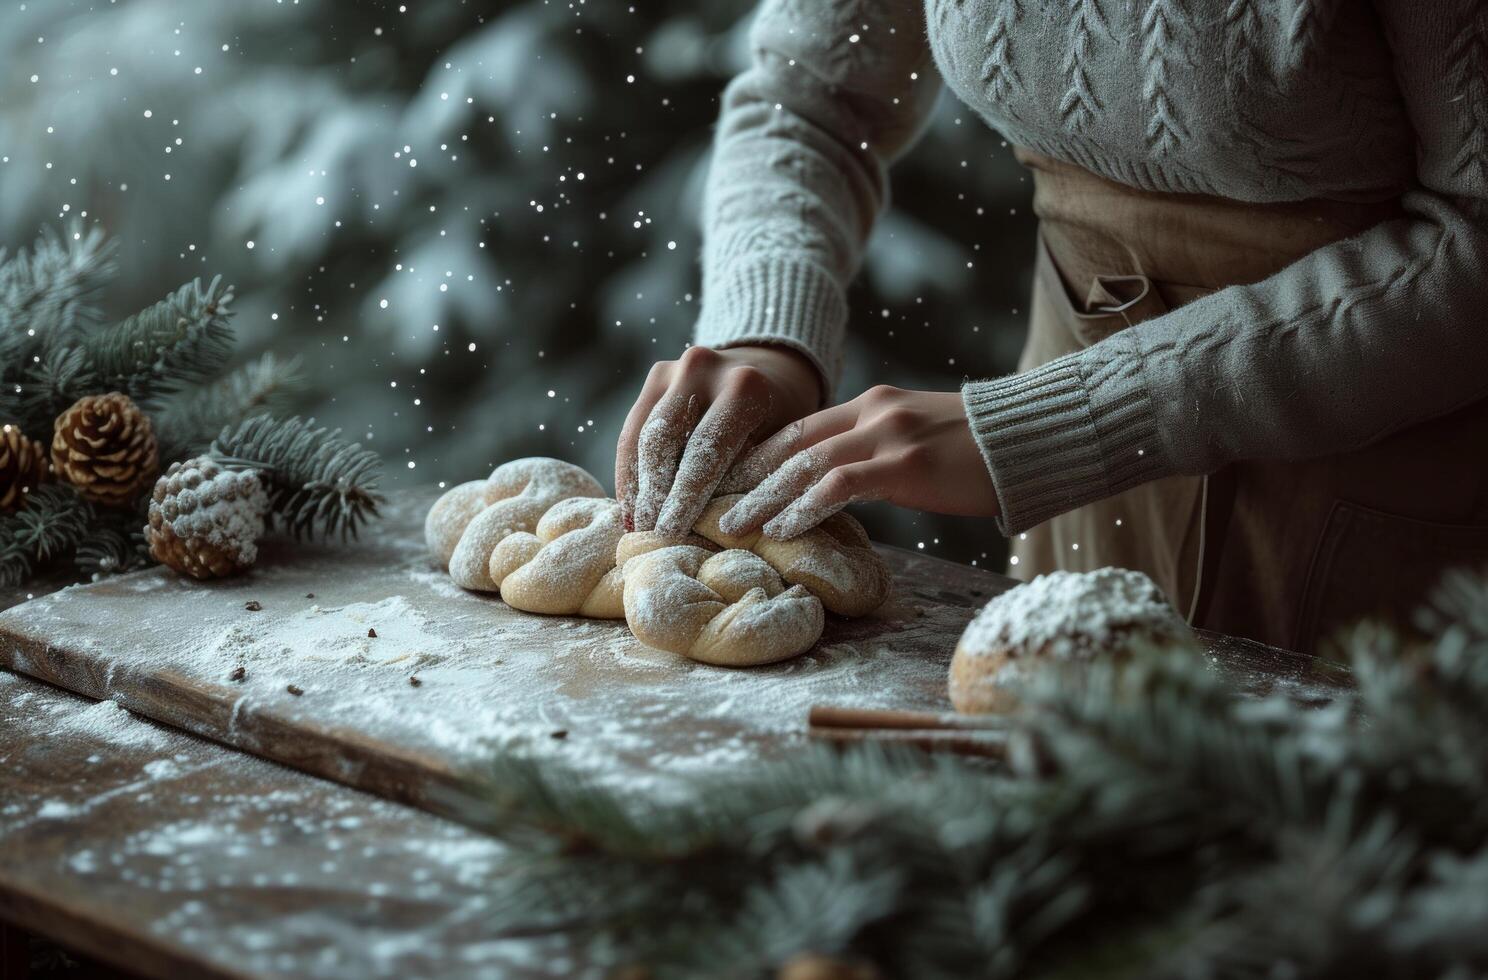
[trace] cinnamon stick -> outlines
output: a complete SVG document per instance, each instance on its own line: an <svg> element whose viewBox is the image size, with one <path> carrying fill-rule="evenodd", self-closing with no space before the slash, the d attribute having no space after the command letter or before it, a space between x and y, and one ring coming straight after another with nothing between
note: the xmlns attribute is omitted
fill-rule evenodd
<svg viewBox="0 0 1488 980"><path fill-rule="evenodd" d="M958 715L954 714L886 709L865 709L828 705L814 705L809 710L808 723L811 728L834 729L941 730L985 730L1003 728L1003 723L997 718Z"/></svg>

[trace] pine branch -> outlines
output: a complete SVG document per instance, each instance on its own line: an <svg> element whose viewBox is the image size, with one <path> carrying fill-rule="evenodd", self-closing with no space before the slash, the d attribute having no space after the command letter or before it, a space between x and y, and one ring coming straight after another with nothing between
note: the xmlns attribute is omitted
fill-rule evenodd
<svg viewBox="0 0 1488 980"><path fill-rule="evenodd" d="M49 437L49 419L37 421L52 393L46 375L59 356L100 318L94 303L97 293L115 275L114 249L97 228L84 231L80 224L72 223L64 236L45 228L30 251L23 250L6 260L0 252L0 418L19 424L29 435ZM39 396L31 387L38 383L44 386ZM40 379L31 376L41 371Z"/></svg>
<svg viewBox="0 0 1488 980"><path fill-rule="evenodd" d="M96 381L82 347L54 346L48 350L26 371L16 391L11 416L19 420L22 431L37 439L50 442L54 420L79 398L96 390Z"/></svg>
<svg viewBox="0 0 1488 980"><path fill-rule="evenodd" d="M28 493L25 506L8 515L0 515L0 584L21 585L43 564L72 554L96 517L94 509L69 486L55 483L40 486Z"/></svg>
<svg viewBox="0 0 1488 980"><path fill-rule="evenodd" d="M233 334L229 326L232 287L223 284L220 275L204 286L198 278L161 301L106 330L94 333L86 340L87 355L100 384L106 389L122 391L140 402L171 393L188 384L207 382L221 372L232 355Z"/></svg>
<svg viewBox="0 0 1488 980"><path fill-rule="evenodd" d="M92 528L77 547L75 560L79 569L92 576L113 575L144 567L151 562L143 532L143 521L132 516L128 522L120 521Z"/></svg>
<svg viewBox="0 0 1488 980"><path fill-rule="evenodd" d="M312 536L318 531L326 536L355 537L361 524L376 514L384 499L377 489L382 462L374 452L340 438L340 429L330 432L296 416L284 421L258 415L241 423L235 430L225 431L213 442L210 451L225 467L256 470L268 489L272 514L280 518L295 537Z"/></svg>
<svg viewBox="0 0 1488 980"><path fill-rule="evenodd" d="M205 451L215 436L227 428L235 427L248 418L281 410L305 384L298 357L288 361L279 360L271 353L265 353L259 360L242 366L222 379L177 396L156 419L156 429L161 442L162 457L171 460L192 456Z"/></svg>
<svg viewBox="0 0 1488 980"><path fill-rule="evenodd" d="M0 379L11 380L9 372L24 364L46 338L72 334L95 324L99 317L94 301L98 293L117 273L113 246L98 228L84 230L81 224L74 221L61 236L51 228L44 228L30 251L23 250L6 260L0 252Z"/></svg>

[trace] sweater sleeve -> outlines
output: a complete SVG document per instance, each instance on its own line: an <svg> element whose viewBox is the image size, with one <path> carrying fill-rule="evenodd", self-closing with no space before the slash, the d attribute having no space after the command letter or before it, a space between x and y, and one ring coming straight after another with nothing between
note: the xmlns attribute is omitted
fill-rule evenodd
<svg viewBox="0 0 1488 980"><path fill-rule="evenodd" d="M1488 73L1488 6L1473 0L1437 4L1406 0L1377 0L1417 143L1417 178L1402 200L1406 215L1315 251L1252 286L1230 287L1021 375L964 385L963 400L1001 501L1003 532L1016 533L1066 511L1165 475L1209 473L1230 462L1249 459L1296 459L1349 451L1488 396Z"/></svg>
<svg viewBox="0 0 1488 980"><path fill-rule="evenodd" d="M764 0L750 31L751 66L726 89L704 201L703 298L695 335L697 343L718 348L744 344L780 344L803 352L822 373L824 391L831 392L840 372L847 307L846 287L858 268L870 228L886 201L886 166L915 141L929 116L940 87L927 42L922 4L891 0Z"/></svg>

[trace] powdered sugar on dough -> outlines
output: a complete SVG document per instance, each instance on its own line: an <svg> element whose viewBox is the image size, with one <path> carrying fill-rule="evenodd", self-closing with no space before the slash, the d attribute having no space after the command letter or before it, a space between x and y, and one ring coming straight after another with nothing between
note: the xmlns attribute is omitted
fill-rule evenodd
<svg viewBox="0 0 1488 980"><path fill-rule="evenodd" d="M496 546L489 560L489 573L505 601L517 609L544 614L584 615L599 618L623 617L618 576L609 574L615 568L617 544L624 533L619 503L611 499L581 497L562 500L550 507L538 523L535 535L516 531Z"/></svg>
<svg viewBox="0 0 1488 980"><path fill-rule="evenodd" d="M1160 639L1189 636L1188 628L1152 580L1142 573L1124 569L1106 568L1090 572L1052 572L991 599L966 628L958 648L968 656L1043 654L1066 659L1089 656L1111 648L1123 635L1141 629Z"/></svg>
<svg viewBox="0 0 1488 980"><path fill-rule="evenodd" d="M497 587L488 570L491 553L509 534L534 531L543 514L559 501L575 497L605 497L603 486L582 468L558 459L535 457L510 461L496 468L484 485L464 483L448 491L431 507L424 524L426 544L435 560L448 565L452 579L461 587L483 591L495 591Z"/></svg>
<svg viewBox="0 0 1488 980"><path fill-rule="evenodd" d="M820 601L798 585L787 590L778 573L759 557L747 551L732 550L712 554L700 548L680 544L630 558L623 569L626 622L638 639L651 646L681 654L704 663L735 667L756 666L794 657L810 648L820 637L825 622Z"/></svg>

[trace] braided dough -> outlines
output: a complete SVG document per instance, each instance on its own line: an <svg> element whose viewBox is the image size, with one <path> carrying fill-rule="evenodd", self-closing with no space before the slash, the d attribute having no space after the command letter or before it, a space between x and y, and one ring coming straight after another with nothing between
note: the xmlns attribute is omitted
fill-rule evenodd
<svg viewBox="0 0 1488 980"><path fill-rule="evenodd" d="M743 495L728 495L713 499L695 525L695 532L723 548L748 550L760 556L790 585L802 585L821 600L827 611L847 617L861 617L876 610L887 598L890 586L889 571L859 522L845 513L836 513L817 526L787 541L775 541L758 532L735 536L720 531L717 521Z"/></svg>
<svg viewBox="0 0 1488 980"><path fill-rule="evenodd" d="M760 665L797 656L816 644L825 622L821 601L800 585L786 587L779 574L760 556L738 548L715 552L693 545L667 545L633 555L624 566L624 607L628 626L642 643L710 664L736 667ZM627 542L628 550L664 543L653 537L643 542Z"/></svg>
<svg viewBox="0 0 1488 980"><path fill-rule="evenodd" d="M571 498L593 499L606 497L603 486L582 468L557 459L534 457L511 461L496 468L487 480L462 483L443 494L430 510L425 523L426 541L435 560L448 569L457 586L477 591L500 591L499 578L493 576L493 564L499 544L514 534L523 533L522 546L536 552L530 545L543 517L558 503ZM608 523L597 513L584 512L584 516L564 511L550 527L550 536L541 543L554 542L567 531ZM594 577L596 581L613 565L614 546L619 534L607 545L606 566ZM566 543L558 552L570 558L575 546ZM504 576L516 568L504 560L499 569ZM597 533L582 535L585 544L592 544ZM574 603L576 609L589 597L587 592ZM582 581L588 576L576 573L575 580ZM618 529L618 513L613 524Z"/></svg>
<svg viewBox="0 0 1488 980"><path fill-rule="evenodd" d="M504 601L515 608L536 613L585 616L592 618L624 618L621 571L615 564L616 548L624 532L619 504L612 499L570 498L556 503L539 520L535 534L517 530L503 539L491 553L488 570Z"/></svg>
<svg viewBox="0 0 1488 980"><path fill-rule="evenodd" d="M430 551L462 588L499 593L511 607L535 613L625 619L641 642L713 665L750 666L790 658L810 649L822 635L825 611L857 617L876 609L888 595L889 573L856 520L840 513L793 540L779 543L757 534L726 536L716 523L739 496L720 497L711 503L684 542L652 532L625 533L618 503L605 497L603 486L581 468L555 459L531 458L504 463L488 479L458 485L439 498L427 517L425 531Z"/></svg>
<svg viewBox="0 0 1488 980"><path fill-rule="evenodd" d="M632 631L643 643L714 665L752 666L794 657L814 646L824 629L824 609L846 616L861 616L881 606L889 590L889 573L856 519L840 513L791 541L776 542L758 533L736 536L722 533L716 521L739 497L719 497L710 504L695 526L693 544L677 545L650 532L626 534L616 552L623 569L625 617Z"/></svg>

